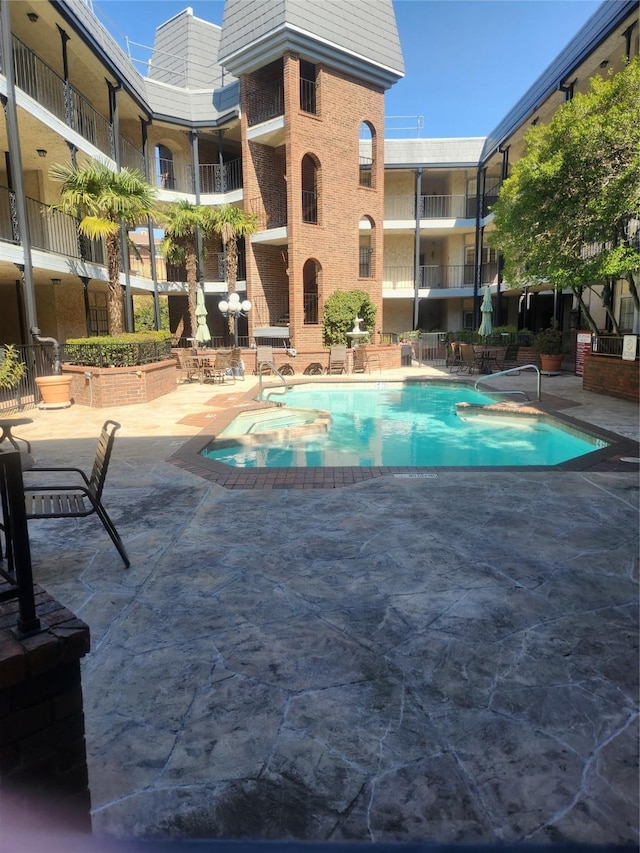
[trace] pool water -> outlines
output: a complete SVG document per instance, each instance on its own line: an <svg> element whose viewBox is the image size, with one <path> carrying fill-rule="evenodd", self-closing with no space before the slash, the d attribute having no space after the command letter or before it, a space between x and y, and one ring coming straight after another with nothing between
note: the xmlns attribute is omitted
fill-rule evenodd
<svg viewBox="0 0 640 853"><path fill-rule="evenodd" d="M296 385L284 396L278 393L273 399L298 408L323 409L332 412L331 428L327 434L284 439L280 436L277 441L215 449L215 442L202 452L207 457L237 467L303 467L454 466L458 467L556 465L603 447L607 444L584 433L570 432L544 418L500 417L498 422L487 416L463 418L456 414L456 403L489 404L496 400L467 387L420 383L381 383L371 384ZM233 423L224 433L234 432Z"/></svg>

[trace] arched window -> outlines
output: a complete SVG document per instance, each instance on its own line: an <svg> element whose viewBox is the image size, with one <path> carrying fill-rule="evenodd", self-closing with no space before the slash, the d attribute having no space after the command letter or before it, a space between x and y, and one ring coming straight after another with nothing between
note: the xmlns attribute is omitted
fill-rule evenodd
<svg viewBox="0 0 640 853"><path fill-rule="evenodd" d="M175 189L175 176L173 159L173 155L170 149L166 146L162 144L158 144L155 149L155 154L157 186L164 189Z"/></svg>
<svg viewBox="0 0 640 853"><path fill-rule="evenodd" d="M369 216L365 216L360 220L359 231L359 278L370 278L374 276L373 261L373 249L375 233L373 220Z"/></svg>
<svg viewBox="0 0 640 853"><path fill-rule="evenodd" d="M319 191L320 165L318 160L312 154L306 154L302 160L302 222L312 224L318 224L319 220Z"/></svg>
<svg viewBox="0 0 640 853"><path fill-rule="evenodd" d="M318 325L318 311L321 271L321 265L314 259L308 259L305 263L303 269L303 291L304 325Z"/></svg>
<svg viewBox="0 0 640 853"><path fill-rule="evenodd" d="M375 161L375 132L373 126L367 122L361 122L359 129L359 185L365 187L373 187L373 169Z"/></svg>

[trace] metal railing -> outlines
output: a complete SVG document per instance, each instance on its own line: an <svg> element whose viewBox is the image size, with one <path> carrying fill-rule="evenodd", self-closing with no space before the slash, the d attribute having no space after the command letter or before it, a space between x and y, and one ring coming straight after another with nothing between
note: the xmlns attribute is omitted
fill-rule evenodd
<svg viewBox="0 0 640 853"><path fill-rule="evenodd" d="M287 224L287 215L286 196L279 199L269 199L265 204L265 199L261 197L256 197L249 200L249 207L250 211L256 218L259 230L269 230L274 228L285 227Z"/></svg>
<svg viewBox="0 0 640 853"><path fill-rule="evenodd" d="M373 161L371 157L363 156L359 156L359 185L365 187L372 187L372 167Z"/></svg>
<svg viewBox="0 0 640 853"><path fill-rule="evenodd" d="M252 310L254 327L267 326L288 326L289 322L289 300L288 296L271 296L269 297L257 295L252 298Z"/></svg>
<svg viewBox="0 0 640 853"><path fill-rule="evenodd" d="M621 358L623 353L623 342L624 340L622 336L592 335L591 349L592 353L604 356Z"/></svg>
<svg viewBox="0 0 640 853"><path fill-rule="evenodd" d="M316 190L302 190L302 222L310 224L318 224L318 194Z"/></svg>
<svg viewBox="0 0 640 853"><path fill-rule="evenodd" d="M136 170L145 175L145 159L143 153L125 138L121 136L119 141L120 159L121 166L132 170Z"/></svg>
<svg viewBox="0 0 640 853"><path fill-rule="evenodd" d="M84 260L101 265L105 264L106 248L103 240L91 240L78 234L77 221L70 215L53 209L49 206L37 200L26 197L26 205L32 246L38 249ZM0 212L0 222L4 218Z"/></svg>
<svg viewBox="0 0 640 853"><path fill-rule="evenodd" d="M193 167L189 162L163 158L159 158L158 163L156 179L156 185L162 189L188 193L194 193L194 182Z"/></svg>
<svg viewBox="0 0 640 853"><path fill-rule="evenodd" d="M318 316L319 298L317 293L304 293L303 297L304 323L307 325L318 325Z"/></svg>
<svg viewBox="0 0 640 853"><path fill-rule="evenodd" d="M536 386L536 400L541 401L541 375L540 368L536 365L530 363L525 365L518 365L517 367L504 370L485 376L478 378L474 384L474 389L477 390L480 383L495 378L512 374L519 374L525 370L535 370L537 375ZM498 389L495 393L506 394L522 394L528 398L528 394L518 389L512 390L506 390Z"/></svg>
<svg viewBox="0 0 640 853"><path fill-rule="evenodd" d="M453 195L421 195L419 213L421 219L464 218L469 218L469 213L467 209L467 198L463 193ZM414 196L407 195L403 196L386 196L384 202L384 220L408 220L415 221L416 215L416 205Z"/></svg>
<svg viewBox="0 0 640 853"><path fill-rule="evenodd" d="M369 247L360 247L359 252L359 278L369 278L373 276L373 265L372 261L373 255L373 250Z"/></svg>
<svg viewBox="0 0 640 853"><path fill-rule="evenodd" d="M54 372L54 362L53 349L51 345L35 344L31 345L15 345L21 360L27 369L16 387L11 389L0 389L0 412L4 414L16 412L36 407L39 400L39 393L35 381L35 377L50 375Z"/></svg>
<svg viewBox="0 0 640 853"><path fill-rule="evenodd" d="M315 81L302 78L300 78L300 109L305 112L312 114L317 114L317 85Z"/></svg>
<svg viewBox="0 0 640 853"><path fill-rule="evenodd" d="M40 630L41 626L36 610L30 549L28 533L20 452L16 450L4 451L0 452L0 486L2 518L1 528L4 534L6 568L0 567L0 577L5 582L0 593L0 602L18 599L17 631L22 635L34 633Z"/></svg>
<svg viewBox="0 0 640 853"><path fill-rule="evenodd" d="M223 193L241 189L243 185L242 164L241 157L223 164L200 164L199 168L200 180L200 188L202 193Z"/></svg>
<svg viewBox="0 0 640 853"><path fill-rule="evenodd" d="M54 115L67 124L108 156L113 156L113 136L111 123L106 119L76 90L62 78L21 41L13 35L13 51L16 85Z"/></svg>
<svg viewBox="0 0 640 853"><path fill-rule="evenodd" d="M449 265L435 265L420 266L418 272L418 284L420 288L442 289L453 288L474 288L474 268L472 264ZM403 289L411 289L415 288L414 269L411 265L396 267L385 267L383 271L383 288L396 290ZM482 285L495 283L497 279L497 262L483 263L482 270Z"/></svg>
<svg viewBox="0 0 640 853"><path fill-rule="evenodd" d="M8 242L19 243L20 239L18 217L15 194L14 192L5 187L0 187L0 239Z"/></svg>
<svg viewBox="0 0 640 853"><path fill-rule="evenodd" d="M247 99L247 117L248 125L251 127L283 114L284 110L283 89L282 83L271 84L249 93Z"/></svg>

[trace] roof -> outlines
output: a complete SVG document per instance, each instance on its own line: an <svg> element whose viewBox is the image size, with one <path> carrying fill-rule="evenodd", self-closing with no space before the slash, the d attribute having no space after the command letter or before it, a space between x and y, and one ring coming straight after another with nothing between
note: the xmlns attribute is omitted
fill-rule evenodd
<svg viewBox="0 0 640 853"><path fill-rule="evenodd" d="M480 158L486 138L482 137L463 138L387 139L384 145L384 165L391 168L428 167L477 167L480 162Z"/></svg>
<svg viewBox="0 0 640 853"><path fill-rule="evenodd" d="M312 61L321 61L354 75L363 76L386 89L404 75L404 64L391 0L321 0L226 0L218 61L235 74L247 73L267 64L288 49L298 52L302 58Z"/></svg>
<svg viewBox="0 0 640 853"><path fill-rule="evenodd" d="M494 130L488 135L482 155L483 160L492 155L552 93L560 87L587 56L593 52L631 13L638 5L638 0L606 0L588 20L559 55L544 71Z"/></svg>
<svg viewBox="0 0 640 853"><path fill-rule="evenodd" d="M221 66L214 60L218 53L221 31L219 26L194 16L190 7L157 28L155 36L153 53L148 69L148 77L154 80L186 88L198 89L220 87L223 83L223 74ZM231 82L228 78L224 82Z"/></svg>

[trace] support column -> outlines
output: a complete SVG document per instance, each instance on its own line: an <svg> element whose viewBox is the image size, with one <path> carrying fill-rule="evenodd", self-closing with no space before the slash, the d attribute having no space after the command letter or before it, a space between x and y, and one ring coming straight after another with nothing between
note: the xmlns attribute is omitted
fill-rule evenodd
<svg viewBox="0 0 640 853"><path fill-rule="evenodd" d="M12 183L15 189L14 194L20 239L23 252L24 270L24 296L27 324L30 334L39 333L37 317L33 276L30 238L24 189L23 174L15 92L15 79L13 61L10 7L8 0L0 0L0 31L3 56L10 59L5 64L4 72L6 80L7 95L2 101L5 112Z"/></svg>
<svg viewBox="0 0 640 853"><path fill-rule="evenodd" d="M150 215L147 220L147 225L149 237L149 247L151 271L152 278L154 285L154 324L157 331L161 328L161 321L155 249L154 224ZM148 181L150 181L151 171L151 165L149 153L148 132L148 128L151 123L151 119L141 119L143 152L145 167L145 174Z"/></svg>
<svg viewBox="0 0 640 853"><path fill-rule="evenodd" d="M418 329L419 317L419 302L420 272L420 236L421 232L420 228L421 210L421 190L423 170L420 168L416 170L415 195L415 229L414 252L414 294L413 317L413 330Z"/></svg>
<svg viewBox="0 0 640 853"><path fill-rule="evenodd" d="M124 298L125 330L129 332L134 332L133 312L129 263L129 254L127 230L125 224L121 221L120 230L120 238L122 265L125 279ZM118 173L121 168L119 118L119 108L117 95L123 84L114 85L107 81L109 93L110 118L113 130L113 151Z"/></svg>
<svg viewBox="0 0 640 853"><path fill-rule="evenodd" d="M473 303L473 330L477 330L480 324L480 292L482 285L482 264L483 226L481 225L484 211L484 199L486 172L486 168L480 167L477 172L476 187L476 220L475 243L474 274Z"/></svg>

